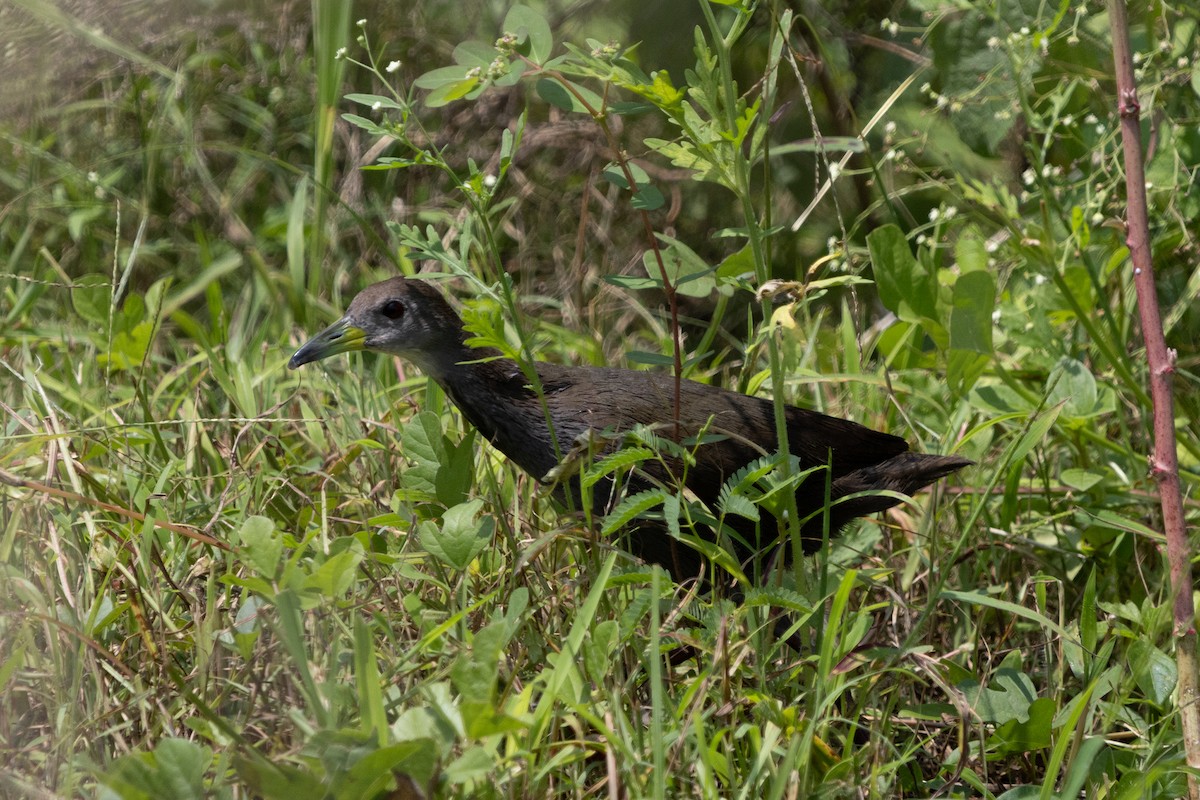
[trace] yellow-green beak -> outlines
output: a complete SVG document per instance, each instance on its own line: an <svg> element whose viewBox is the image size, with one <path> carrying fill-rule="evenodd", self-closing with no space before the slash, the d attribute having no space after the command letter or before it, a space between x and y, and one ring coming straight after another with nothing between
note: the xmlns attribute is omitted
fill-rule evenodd
<svg viewBox="0 0 1200 800"><path fill-rule="evenodd" d="M344 317L319 333L297 350L288 362L288 369L295 369L305 364L317 361L340 353L363 350L366 334L362 329L350 324L349 319Z"/></svg>

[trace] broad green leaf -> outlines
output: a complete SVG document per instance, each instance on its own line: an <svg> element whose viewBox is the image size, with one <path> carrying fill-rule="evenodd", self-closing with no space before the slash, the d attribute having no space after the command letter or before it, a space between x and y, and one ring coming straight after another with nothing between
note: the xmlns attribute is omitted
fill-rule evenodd
<svg viewBox="0 0 1200 800"><path fill-rule="evenodd" d="M277 533L274 521L264 516L252 516L247 518L239 530L238 539L242 545L245 558L255 569L258 574L270 580L276 577L283 549L282 537Z"/></svg>
<svg viewBox="0 0 1200 800"><path fill-rule="evenodd" d="M1177 684L1178 673L1174 660L1164 652L1153 645L1142 640L1133 640L1129 646L1128 657L1133 676L1145 698L1163 709L1169 700Z"/></svg>
<svg viewBox="0 0 1200 800"><path fill-rule="evenodd" d="M539 79L535 85L536 90L539 96L548 103L562 110L577 113L598 113L602 111L604 106L603 99L589 89L576 83L560 79L543 78Z"/></svg>
<svg viewBox="0 0 1200 800"><path fill-rule="evenodd" d="M496 519L489 517L478 519L477 515L485 502L481 499L475 499L455 506L446 511L440 526L431 521L423 521L420 526L420 540L423 548L452 568L463 571L492 540Z"/></svg>
<svg viewBox="0 0 1200 800"><path fill-rule="evenodd" d="M550 26L543 14L523 5L517 5L512 7L506 16L503 25L503 32L515 34L521 44L516 50L536 64L544 64L550 57L553 47L553 38Z"/></svg>
<svg viewBox="0 0 1200 800"><path fill-rule="evenodd" d="M881 301L902 320L919 323L937 319L937 281L913 256L909 244L900 228L891 223L867 234L868 246Z"/></svg>

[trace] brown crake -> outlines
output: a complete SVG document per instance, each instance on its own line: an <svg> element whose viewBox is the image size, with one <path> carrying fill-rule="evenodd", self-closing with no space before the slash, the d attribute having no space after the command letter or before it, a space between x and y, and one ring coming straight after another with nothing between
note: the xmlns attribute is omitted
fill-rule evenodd
<svg viewBox="0 0 1200 800"><path fill-rule="evenodd" d="M559 463L558 455L588 430L619 432L640 424L660 424L659 435L673 435L674 377L665 374L616 368L568 366L534 363L559 447L555 447L541 403L517 364L491 349L469 347L461 319L436 288L420 280L398 277L369 286L354 298L344 316L298 349L287 365L293 369L341 352L364 349L403 357L436 381L482 435L526 472L541 480ZM856 493L884 490L909 495L973 462L960 457L912 453L904 439L814 411L789 406L785 409L789 451L804 469L826 464L831 468L829 497L835 501ZM771 401L685 380L681 383L679 433L685 439L703 432L712 440L695 448L696 462L686 472L686 487L713 508L726 478L751 461L778 448ZM671 538L661 526L646 525L631 532L631 548L640 557L666 566L678 581L696 575L702 563L698 554ZM811 517L801 530L806 553L821 545L826 497L826 475L817 471L801 484L795 497L800 518ZM898 505L896 497L870 494L836 502L829 509L829 529L834 535L851 519ZM749 520L731 515L725 519L746 542L759 541L760 547L737 546L737 557L745 562L757 549L773 546L778 535L774 518L765 513L757 528ZM674 482L661 466L656 463L646 469L655 480ZM603 488L593 497L600 513L606 510L607 493ZM634 479L630 491L650 486Z"/></svg>

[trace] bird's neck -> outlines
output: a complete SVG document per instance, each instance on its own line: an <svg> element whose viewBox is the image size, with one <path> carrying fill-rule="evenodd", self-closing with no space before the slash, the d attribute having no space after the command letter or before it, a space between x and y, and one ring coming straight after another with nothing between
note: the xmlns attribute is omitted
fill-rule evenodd
<svg viewBox="0 0 1200 800"><path fill-rule="evenodd" d="M531 382L514 360L501 357L498 351L490 348L471 348L463 343L454 360L442 359L436 368L423 370L438 383L471 424L490 442L529 473L540 478L558 463L548 440L539 445L535 442L548 437L548 428L536 393L530 386Z"/></svg>

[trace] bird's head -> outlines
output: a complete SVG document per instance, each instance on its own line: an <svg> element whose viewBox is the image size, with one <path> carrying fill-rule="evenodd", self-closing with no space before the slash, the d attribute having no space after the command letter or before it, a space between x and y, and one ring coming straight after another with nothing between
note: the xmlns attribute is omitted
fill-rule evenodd
<svg viewBox="0 0 1200 800"><path fill-rule="evenodd" d="M294 353L288 363L290 370L344 352L368 350L397 355L409 360L428 374L437 376L444 356L456 354L463 344L462 321L437 290L423 281L398 277L369 286L355 297L342 318L312 338Z"/></svg>

